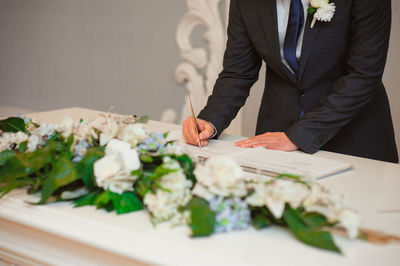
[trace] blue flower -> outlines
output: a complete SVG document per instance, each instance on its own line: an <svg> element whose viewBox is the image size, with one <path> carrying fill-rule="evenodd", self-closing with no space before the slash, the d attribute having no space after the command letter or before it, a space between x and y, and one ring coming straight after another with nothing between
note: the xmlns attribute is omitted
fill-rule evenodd
<svg viewBox="0 0 400 266"><path fill-rule="evenodd" d="M210 200L209 205L210 209L216 213L216 222L214 231L217 233L220 232L228 232L236 230L242 230L248 228L251 219L250 215L250 211L248 207L247 203L239 198L233 198L225 199L222 197L215 197Z"/></svg>
<svg viewBox="0 0 400 266"><path fill-rule="evenodd" d="M149 137L143 140L142 143L137 146L137 149L140 154L151 152L156 152L163 153L165 148L165 138L163 134L161 133L152 133Z"/></svg>
<svg viewBox="0 0 400 266"><path fill-rule="evenodd" d="M78 144L74 147L74 158L71 160L74 162L79 162L82 160L86 153L88 148L90 147L89 143L85 140L80 140Z"/></svg>

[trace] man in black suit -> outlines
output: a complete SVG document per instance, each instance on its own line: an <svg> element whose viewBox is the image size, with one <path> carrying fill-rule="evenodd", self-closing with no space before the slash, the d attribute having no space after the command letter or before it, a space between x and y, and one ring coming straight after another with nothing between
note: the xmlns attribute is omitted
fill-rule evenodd
<svg viewBox="0 0 400 266"><path fill-rule="evenodd" d="M262 60L267 64L266 83L257 121L256 136L237 143L240 147L264 147L270 149L289 151L300 149L308 153L314 153L320 149L335 152L391 162L398 162L398 157L389 105L382 79L388 49L391 21L391 0L337 0L331 1L337 7L330 22L319 21L311 28L313 16L307 13L306 1L296 0L231 0L227 46L224 57L223 70L220 74L206 106L200 113L197 120L202 145L207 145L209 137L217 137L230 123L245 102L251 87L257 79ZM187 119L183 124L183 135L187 142L195 145L199 142L192 119ZM285 40L279 38L282 31L282 6L289 1L290 7L288 14ZM295 31L295 43L287 44L292 37ZM298 11L304 7L304 14Z"/></svg>

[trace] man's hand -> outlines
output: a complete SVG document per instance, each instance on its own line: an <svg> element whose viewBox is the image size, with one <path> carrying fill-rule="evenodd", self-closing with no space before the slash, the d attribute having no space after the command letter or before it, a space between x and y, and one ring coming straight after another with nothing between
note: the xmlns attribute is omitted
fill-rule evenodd
<svg viewBox="0 0 400 266"><path fill-rule="evenodd" d="M199 137L197 134L195 128L194 122L192 116L190 116L183 122L182 127L182 132L184 139L188 144L197 145L198 145L200 135L201 145L204 146L208 145L208 139L213 135L215 130L213 126L208 122L204 120L196 118L197 127L199 131Z"/></svg>
<svg viewBox="0 0 400 266"><path fill-rule="evenodd" d="M293 151L298 150L298 146L289 139L284 132L266 132L268 133L261 134L242 141L236 142L235 145L240 147L247 148L252 147L250 148L262 147L273 150L288 151Z"/></svg>

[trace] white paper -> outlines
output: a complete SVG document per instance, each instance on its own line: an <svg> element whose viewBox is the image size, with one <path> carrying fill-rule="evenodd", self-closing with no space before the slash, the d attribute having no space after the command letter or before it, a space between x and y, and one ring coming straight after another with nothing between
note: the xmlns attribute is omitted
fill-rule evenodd
<svg viewBox="0 0 400 266"><path fill-rule="evenodd" d="M214 140L210 140L209 145L201 148L191 145L186 145L188 152L194 156L199 156L205 158L217 156L229 156L236 160L238 164L242 166L274 173L278 174L282 173L300 175L315 178L321 178L352 168L351 164L318 157L300 152L287 152L270 150L263 148L242 148L234 146L233 142L229 142Z"/></svg>

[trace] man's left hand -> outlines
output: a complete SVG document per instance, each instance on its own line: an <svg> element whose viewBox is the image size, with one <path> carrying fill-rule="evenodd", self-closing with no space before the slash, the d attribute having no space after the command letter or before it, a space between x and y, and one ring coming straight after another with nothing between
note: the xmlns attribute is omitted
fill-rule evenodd
<svg viewBox="0 0 400 266"><path fill-rule="evenodd" d="M297 145L292 142L286 135L284 132L266 132L268 133L261 134L242 141L236 142L235 145L241 147L246 148L250 148L263 147L267 149L285 151L294 151L299 149Z"/></svg>

